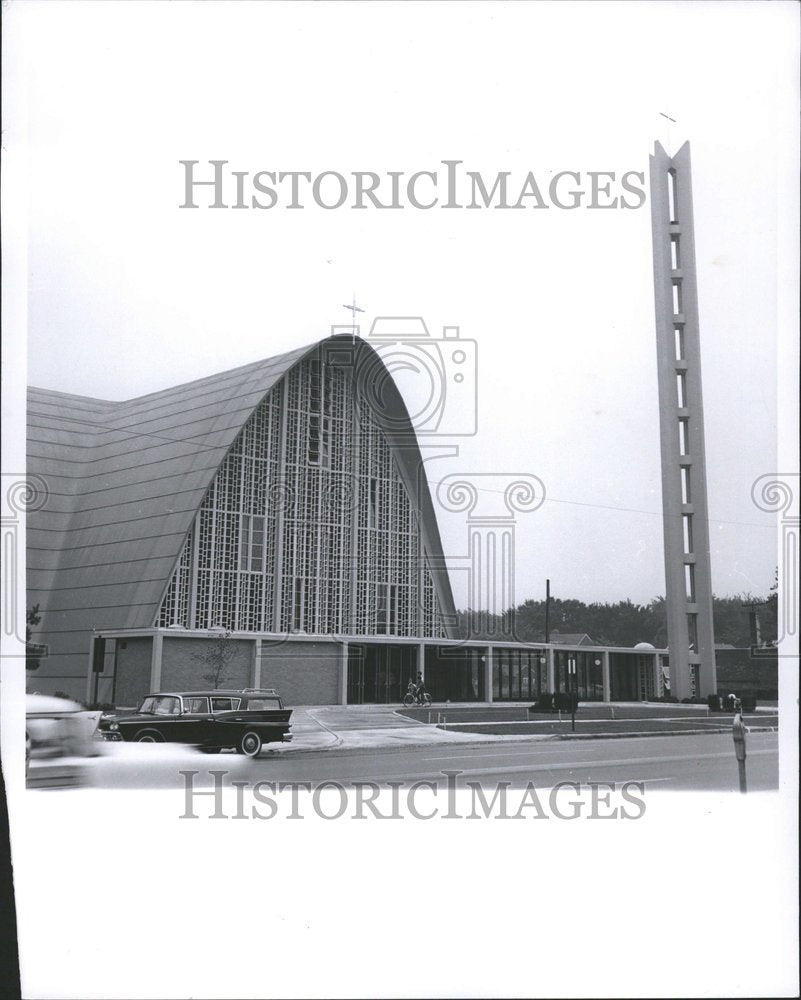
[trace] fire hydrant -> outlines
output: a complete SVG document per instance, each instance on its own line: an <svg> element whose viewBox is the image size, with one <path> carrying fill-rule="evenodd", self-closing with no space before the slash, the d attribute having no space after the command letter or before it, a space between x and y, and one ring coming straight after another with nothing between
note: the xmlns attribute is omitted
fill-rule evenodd
<svg viewBox="0 0 801 1000"><path fill-rule="evenodd" d="M738 712L735 716L733 722L733 737L735 753L738 764L739 774L739 784L741 793L746 793L747 789L746 782L746 728L742 721L742 715Z"/></svg>

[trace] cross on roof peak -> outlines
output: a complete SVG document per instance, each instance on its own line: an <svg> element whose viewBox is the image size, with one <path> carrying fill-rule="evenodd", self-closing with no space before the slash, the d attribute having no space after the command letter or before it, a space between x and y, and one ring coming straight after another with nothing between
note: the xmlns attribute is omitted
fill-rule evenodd
<svg viewBox="0 0 801 1000"><path fill-rule="evenodd" d="M356 313L363 313L366 311L356 304L356 297L354 291L352 299L352 304L343 304L343 307L351 311L353 320L352 329L354 340L358 329L356 322Z"/></svg>

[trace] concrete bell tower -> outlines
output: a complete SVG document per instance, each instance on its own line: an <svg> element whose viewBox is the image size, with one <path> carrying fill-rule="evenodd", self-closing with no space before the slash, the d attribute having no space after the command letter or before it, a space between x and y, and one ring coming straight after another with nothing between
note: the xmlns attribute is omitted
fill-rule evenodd
<svg viewBox="0 0 801 1000"><path fill-rule="evenodd" d="M700 348L689 142L671 158L657 141L650 162L650 177L662 480L664 552L671 693L679 698L717 693L713 621Z"/></svg>

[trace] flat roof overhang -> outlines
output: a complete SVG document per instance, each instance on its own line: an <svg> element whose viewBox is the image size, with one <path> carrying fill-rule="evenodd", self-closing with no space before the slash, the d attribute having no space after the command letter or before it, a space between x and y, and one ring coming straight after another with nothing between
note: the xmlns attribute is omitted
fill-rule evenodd
<svg viewBox="0 0 801 1000"><path fill-rule="evenodd" d="M346 643L356 645L388 645L472 647L485 649L490 647L596 653L619 653L649 655L657 654L668 655L668 648L638 649L634 647L603 646L559 643L525 642L503 639L439 639L427 637L346 635L342 634L318 634L299 632L284 634L265 632L235 631L208 629L162 628L151 627L135 629L103 629L94 631L95 638L114 639L160 636L181 639L201 638L212 639L224 636L233 639L252 641L260 639L263 643L279 645L288 642L312 642Z"/></svg>

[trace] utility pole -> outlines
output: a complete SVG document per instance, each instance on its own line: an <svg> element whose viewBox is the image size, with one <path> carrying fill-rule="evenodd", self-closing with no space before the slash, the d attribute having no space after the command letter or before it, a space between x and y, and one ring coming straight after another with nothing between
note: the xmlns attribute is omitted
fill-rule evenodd
<svg viewBox="0 0 801 1000"><path fill-rule="evenodd" d="M767 606L768 601L756 601L749 604L743 604L742 607L749 612L750 640L751 647L758 647L762 645L761 623L760 622L758 608Z"/></svg>
<svg viewBox="0 0 801 1000"><path fill-rule="evenodd" d="M550 593L550 580L546 578L546 591L545 614L545 643L549 643L549 615Z"/></svg>

